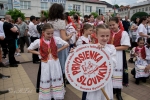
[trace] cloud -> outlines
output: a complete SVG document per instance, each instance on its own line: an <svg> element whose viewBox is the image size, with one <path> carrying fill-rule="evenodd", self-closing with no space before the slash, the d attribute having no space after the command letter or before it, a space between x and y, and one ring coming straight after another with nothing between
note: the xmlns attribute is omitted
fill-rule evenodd
<svg viewBox="0 0 150 100"><path fill-rule="evenodd" d="M146 0L137 0L137 3L145 1L148 1Z"/></svg>
<svg viewBox="0 0 150 100"><path fill-rule="evenodd" d="M125 6L129 4L125 2L122 2L118 4L119 6L124 5Z"/></svg>

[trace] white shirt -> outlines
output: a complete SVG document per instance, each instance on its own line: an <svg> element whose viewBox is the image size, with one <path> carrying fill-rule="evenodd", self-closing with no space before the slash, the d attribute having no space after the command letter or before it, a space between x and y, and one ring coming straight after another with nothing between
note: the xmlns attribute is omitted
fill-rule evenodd
<svg viewBox="0 0 150 100"><path fill-rule="evenodd" d="M0 36L4 36L5 39L5 36L3 28L3 23L4 22L0 21Z"/></svg>
<svg viewBox="0 0 150 100"><path fill-rule="evenodd" d="M39 37L39 34L36 27L38 26L33 24L35 23L31 22L30 21L28 28L29 26L29 29L28 34L33 37Z"/></svg>
<svg viewBox="0 0 150 100"><path fill-rule="evenodd" d="M91 39L90 40L90 35L88 35L88 38L87 38L83 36L79 37L79 38L76 43L76 46L82 45L83 44L83 40L86 44L89 44Z"/></svg>
<svg viewBox="0 0 150 100"><path fill-rule="evenodd" d="M40 39L36 39L35 41L31 43L29 47L26 49L30 50L33 50L39 48L40 50ZM55 41L56 45L59 44L63 46L69 44L67 42L63 40L59 37L57 37L53 36L53 37ZM39 57L40 58L41 58L40 54Z"/></svg>
<svg viewBox="0 0 150 100"><path fill-rule="evenodd" d="M74 27L70 24L69 23L66 27L66 31L67 35L73 34L73 36L69 39L69 43L72 44L74 44L76 41L76 31Z"/></svg>
<svg viewBox="0 0 150 100"><path fill-rule="evenodd" d="M137 36L136 43L139 37L142 37L138 34L142 32L143 34L147 35L147 31L145 26L142 24L141 23L138 27L137 32ZM145 38L146 40L146 37Z"/></svg>

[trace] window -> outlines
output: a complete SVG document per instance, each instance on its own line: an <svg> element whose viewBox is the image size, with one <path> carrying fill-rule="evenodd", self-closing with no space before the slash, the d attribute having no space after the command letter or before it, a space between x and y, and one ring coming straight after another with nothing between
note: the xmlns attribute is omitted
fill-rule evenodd
<svg viewBox="0 0 150 100"><path fill-rule="evenodd" d="M149 10L150 12L150 8L149 6Z"/></svg>
<svg viewBox="0 0 150 100"><path fill-rule="evenodd" d="M133 15L135 12L135 10L133 10Z"/></svg>
<svg viewBox="0 0 150 100"><path fill-rule="evenodd" d="M73 10L76 11L80 11L80 5L73 5Z"/></svg>
<svg viewBox="0 0 150 100"><path fill-rule="evenodd" d="M92 12L92 6L86 6L86 12Z"/></svg>
<svg viewBox="0 0 150 100"><path fill-rule="evenodd" d="M31 9L31 1L21 1L20 4L21 9Z"/></svg>
<svg viewBox="0 0 150 100"><path fill-rule="evenodd" d="M144 8L142 8L143 13L144 12Z"/></svg>
<svg viewBox="0 0 150 100"><path fill-rule="evenodd" d="M105 13L105 8L103 7L96 7L96 11L99 15Z"/></svg>
<svg viewBox="0 0 150 100"><path fill-rule="evenodd" d="M148 11L148 7L147 8L146 6L145 11Z"/></svg>
<svg viewBox="0 0 150 100"><path fill-rule="evenodd" d="M41 9L43 10L47 10L48 9L47 4L46 2L41 2Z"/></svg>
<svg viewBox="0 0 150 100"><path fill-rule="evenodd" d="M139 12L141 12L141 9L139 9Z"/></svg>

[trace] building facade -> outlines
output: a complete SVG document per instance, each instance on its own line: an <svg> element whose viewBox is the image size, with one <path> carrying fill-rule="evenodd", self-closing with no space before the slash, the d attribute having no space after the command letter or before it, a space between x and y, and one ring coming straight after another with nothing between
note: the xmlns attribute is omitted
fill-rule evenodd
<svg viewBox="0 0 150 100"><path fill-rule="evenodd" d="M0 18L4 18L5 15L8 10L13 9L12 4L12 0L0 0Z"/></svg>
<svg viewBox="0 0 150 100"><path fill-rule="evenodd" d="M42 10L48 10L53 3L59 3L63 5L65 9L65 12L68 12L72 10L79 11L83 17L83 15L88 15L92 12L97 12L99 14L104 14L105 16L106 12L108 12L113 13L114 11L112 5L104 1L94 0L0 0L0 5L3 5L4 9L1 9L0 14L0 15L4 17L5 13L10 9L18 9L22 11L20 12L23 12L28 19L31 15L37 16L35 17L40 17L40 14ZM2 2L4 3L1 3Z"/></svg>
<svg viewBox="0 0 150 100"><path fill-rule="evenodd" d="M130 12L130 19L133 15L134 14L137 12L145 12L150 15L150 0L146 0L148 1L141 2L131 5Z"/></svg>
<svg viewBox="0 0 150 100"><path fill-rule="evenodd" d="M66 0L66 4L65 11L68 12L72 10L74 10L80 12L82 16L84 15L88 15L92 13L90 12L97 12L99 14L104 14L105 16L106 12L114 12L113 9L112 5L104 1L94 0L75 0L77 1L73 0Z"/></svg>
<svg viewBox="0 0 150 100"><path fill-rule="evenodd" d="M118 13L122 19L124 19L126 15L129 19L130 17L130 6L129 5L127 6L122 6L118 9Z"/></svg>

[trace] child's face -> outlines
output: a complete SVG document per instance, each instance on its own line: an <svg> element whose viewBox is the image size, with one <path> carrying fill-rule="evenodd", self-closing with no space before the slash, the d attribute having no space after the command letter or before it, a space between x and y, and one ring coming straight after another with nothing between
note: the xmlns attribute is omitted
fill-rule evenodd
<svg viewBox="0 0 150 100"><path fill-rule="evenodd" d="M118 30L118 25L119 27L118 23L117 23L114 21L110 21L109 24L110 31L111 29L113 32L117 32Z"/></svg>
<svg viewBox="0 0 150 100"><path fill-rule="evenodd" d="M142 40L138 42L138 46L141 47L143 47L145 42Z"/></svg>
<svg viewBox="0 0 150 100"><path fill-rule="evenodd" d="M85 33L88 35L91 35L93 32L93 28L92 27L86 30L85 29Z"/></svg>
<svg viewBox="0 0 150 100"><path fill-rule="evenodd" d="M77 25L76 31L80 31L80 25Z"/></svg>
<svg viewBox="0 0 150 100"><path fill-rule="evenodd" d="M110 34L110 30L108 29L98 29L97 34L98 42L103 45L107 44L108 40L109 42Z"/></svg>
<svg viewBox="0 0 150 100"><path fill-rule="evenodd" d="M44 34L44 36L46 40L50 40L53 35L54 30L52 29L47 29L43 32Z"/></svg>

